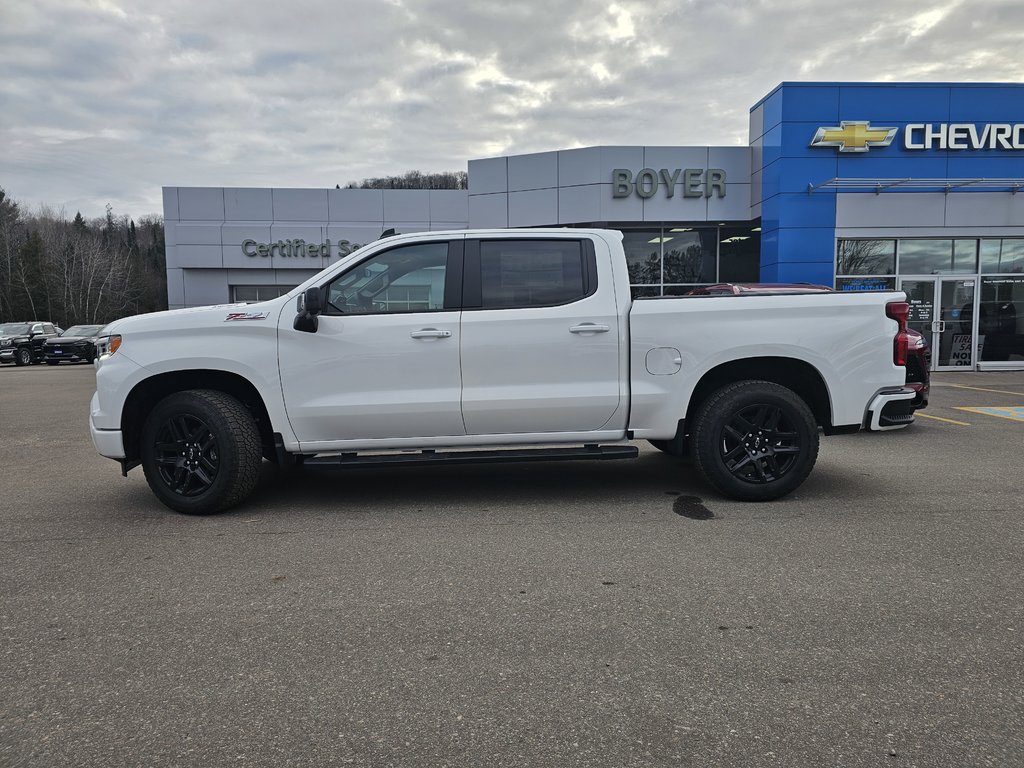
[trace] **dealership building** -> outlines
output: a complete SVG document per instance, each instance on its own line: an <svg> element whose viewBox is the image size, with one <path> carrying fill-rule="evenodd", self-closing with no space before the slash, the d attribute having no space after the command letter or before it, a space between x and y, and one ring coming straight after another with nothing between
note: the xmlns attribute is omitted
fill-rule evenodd
<svg viewBox="0 0 1024 768"><path fill-rule="evenodd" d="M468 190L400 190L164 187L169 306L175 308L236 301L255 301L278 296L390 228L399 233L501 227L610 227L623 232L633 296L681 295L698 285L720 282L820 283L843 291L897 289L905 291L911 304L911 325L930 338L935 370L1024 369L1024 85L945 83L818 83L784 82L750 109L748 146L604 146L468 160ZM416 286L406 286L405 308L417 306Z"/></svg>

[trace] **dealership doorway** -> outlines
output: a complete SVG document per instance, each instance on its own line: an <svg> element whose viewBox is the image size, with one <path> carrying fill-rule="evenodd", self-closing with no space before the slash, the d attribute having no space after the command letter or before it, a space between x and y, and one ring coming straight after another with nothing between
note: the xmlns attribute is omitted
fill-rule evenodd
<svg viewBox="0 0 1024 768"><path fill-rule="evenodd" d="M921 276L899 277L898 288L906 293L910 309L908 325L919 332L928 340L932 350L932 371L974 370L980 352L976 343L977 333L974 321L977 278Z"/></svg>

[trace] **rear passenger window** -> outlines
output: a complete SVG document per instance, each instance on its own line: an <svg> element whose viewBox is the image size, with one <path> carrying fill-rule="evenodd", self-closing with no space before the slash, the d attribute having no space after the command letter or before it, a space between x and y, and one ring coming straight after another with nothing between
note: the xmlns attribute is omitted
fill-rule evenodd
<svg viewBox="0 0 1024 768"><path fill-rule="evenodd" d="M589 294L583 245L580 241L560 240L519 240L511 241L481 240L480 245L481 299L483 308L533 307L566 304L583 298Z"/></svg>

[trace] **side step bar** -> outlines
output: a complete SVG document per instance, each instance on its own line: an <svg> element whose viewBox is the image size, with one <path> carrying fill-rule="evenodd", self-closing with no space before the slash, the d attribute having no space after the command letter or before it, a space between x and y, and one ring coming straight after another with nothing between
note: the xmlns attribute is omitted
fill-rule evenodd
<svg viewBox="0 0 1024 768"><path fill-rule="evenodd" d="M425 450L415 453L375 453L367 454L349 453L322 455L307 458L301 462L303 466L332 468L453 464L495 463L583 460L611 460L637 458L639 450L636 446L628 445L601 446L596 444L579 447L557 448L531 448L488 450L444 451Z"/></svg>

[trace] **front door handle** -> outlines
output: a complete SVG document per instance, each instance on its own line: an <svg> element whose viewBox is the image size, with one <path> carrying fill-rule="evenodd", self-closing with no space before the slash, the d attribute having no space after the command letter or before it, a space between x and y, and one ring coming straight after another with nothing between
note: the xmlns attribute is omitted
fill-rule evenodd
<svg viewBox="0 0 1024 768"><path fill-rule="evenodd" d="M448 338L452 336L452 332L448 330L437 329L433 328L426 328L414 331L410 334L412 338L416 339L427 338Z"/></svg>
<svg viewBox="0 0 1024 768"><path fill-rule="evenodd" d="M591 333L604 333L610 331L610 327L607 325L591 323L588 322L569 327L569 331L576 334Z"/></svg>

